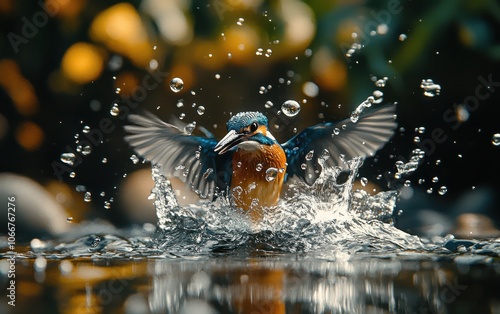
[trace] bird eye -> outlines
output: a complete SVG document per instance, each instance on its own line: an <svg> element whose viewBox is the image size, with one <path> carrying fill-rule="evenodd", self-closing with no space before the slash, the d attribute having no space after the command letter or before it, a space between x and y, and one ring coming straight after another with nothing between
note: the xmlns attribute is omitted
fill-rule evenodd
<svg viewBox="0 0 500 314"><path fill-rule="evenodd" d="M258 126L259 125L255 122L253 122L250 126L250 132L255 132L257 130Z"/></svg>

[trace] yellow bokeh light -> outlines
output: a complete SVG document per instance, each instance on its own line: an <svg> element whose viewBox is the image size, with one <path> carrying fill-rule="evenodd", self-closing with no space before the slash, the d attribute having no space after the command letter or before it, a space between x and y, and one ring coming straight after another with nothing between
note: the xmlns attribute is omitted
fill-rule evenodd
<svg viewBox="0 0 500 314"><path fill-rule="evenodd" d="M44 137L44 133L42 129L36 124L30 121L26 121L19 125L16 130L16 140L25 150L30 151L34 151L38 149L41 145L43 141Z"/></svg>
<svg viewBox="0 0 500 314"><path fill-rule="evenodd" d="M90 36L94 41L103 43L108 49L126 56L137 66L145 67L149 62L153 55L153 45L149 42L146 30L138 13L134 7L127 3L119 3L103 11L95 17L90 27Z"/></svg>
<svg viewBox="0 0 500 314"><path fill-rule="evenodd" d="M103 69L103 56L97 47L88 43L80 42L72 45L65 53L62 59L62 71L65 76L74 82L80 84L84 84L96 79L99 77Z"/></svg>
<svg viewBox="0 0 500 314"><path fill-rule="evenodd" d="M14 60L9 59L0 60L0 85L7 93L12 100L19 113L23 115L32 115L37 112L39 105L33 86L23 75L18 65Z"/></svg>

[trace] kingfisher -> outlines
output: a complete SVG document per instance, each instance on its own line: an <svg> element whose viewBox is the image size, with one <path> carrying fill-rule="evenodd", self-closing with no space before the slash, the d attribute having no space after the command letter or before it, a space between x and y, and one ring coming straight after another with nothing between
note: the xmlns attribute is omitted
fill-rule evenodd
<svg viewBox="0 0 500 314"><path fill-rule="evenodd" d="M139 155L154 164L159 165L162 173L167 177L176 177L186 184L203 199L213 199L222 195L227 195L234 206L250 212L250 217L254 220L262 220L266 211L277 206L284 182L293 177L312 185L320 175L323 166L327 167L342 166L343 161L359 156L364 157L372 156L378 150L391 138L397 125L395 119L395 104L389 104L362 114L357 120L349 118L341 121L322 123L306 128L281 145L270 132L266 116L259 112L242 112L232 116L227 123L227 133L219 142L211 133L204 129L205 136L192 135L148 112L141 115L133 114L129 115L129 120L132 124L124 127L129 134L124 137ZM329 157L321 163L318 158L324 158L325 151Z"/></svg>

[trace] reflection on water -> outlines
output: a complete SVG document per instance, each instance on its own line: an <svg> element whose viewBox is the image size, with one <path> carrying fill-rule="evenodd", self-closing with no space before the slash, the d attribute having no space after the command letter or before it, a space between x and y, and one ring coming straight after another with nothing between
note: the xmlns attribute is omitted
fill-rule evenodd
<svg viewBox="0 0 500 314"><path fill-rule="evenodd" d="M487 256L470 261L470 256L462 255L466 262L451 254L399 253L366 256L324 252L323 257L291 253L269 255L255 252L242 256L213 255L187 258L165 258L123 259L99 257L64 260L49 259L43 271L36 269L36 260L18 258L17 279L17 300L15 310L4 303L0 305L1 312L28 312L36 308L38 313L291 313L467 313L473 310L477 313L499 312L500 306L496 286L500 277L500 267Z"/></svg>

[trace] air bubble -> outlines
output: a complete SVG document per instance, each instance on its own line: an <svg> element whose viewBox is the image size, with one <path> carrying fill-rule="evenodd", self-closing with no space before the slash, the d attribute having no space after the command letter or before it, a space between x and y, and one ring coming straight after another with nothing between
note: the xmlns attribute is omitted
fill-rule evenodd
<svg viewBox="0 0 500 314"><path fill-rule="evenodd" d="M170 83L170 88L173 92L177 93L181 91L183 89L184 85L184 83L182 79L176 77L172 79Z"/></svg>
<svg viewBox="0 0 500 314"><path fill-rule="evenodd" d="M293 117L297 115L299 112L301 108L298 102L297 102L293 100L287 100L289 101L285 101L281 107L282 112L287 116L289 117Z"/></svg>

